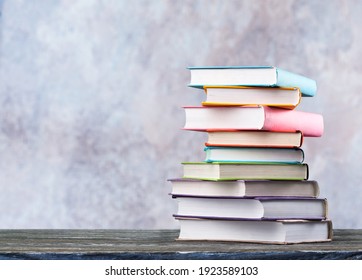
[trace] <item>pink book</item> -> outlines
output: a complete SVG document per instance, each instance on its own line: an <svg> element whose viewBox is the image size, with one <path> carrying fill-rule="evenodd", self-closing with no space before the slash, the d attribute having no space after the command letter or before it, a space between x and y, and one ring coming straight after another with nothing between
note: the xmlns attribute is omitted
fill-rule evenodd
<svg viewBox="0 0 362 280"><path fill-rule="evenodd" d="M184 107L186 115L186 120L184 129L188 130L211 131L224 131L247 130L258 130L284 132L293 132L298 131L302 132L303 136L310 137L318 137L322 136L324 128L323 120L323 116L319 114L294 110L288 110L277 108L273 108L265 106L247 106L231 107L227 106L217 107L209 107L204 106L200 107Z"/></svg>

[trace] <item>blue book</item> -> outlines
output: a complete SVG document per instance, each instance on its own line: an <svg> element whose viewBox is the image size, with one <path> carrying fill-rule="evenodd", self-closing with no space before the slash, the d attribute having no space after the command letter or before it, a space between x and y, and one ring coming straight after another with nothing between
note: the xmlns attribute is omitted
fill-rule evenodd
<svg viewBox="0 0 362 280"><path fill-rule="evenodd" d="M304 153L302 149L296 148L268 148L246 147L215 147L210 146L203 148L206 153L206 157L205 162L219 162L254 163L270 163L281 164L279 163L288 164L299 164L303 163L304 159Z"/></svg>
<svg viewBox="0 0 362 280"><path fill-rule="evenodd" d="M281 69L276 67L268 66L206 66L202 67L188 67L191 73L191 80L189 86L198 88L202 88L205 86L248 86L271 87L281 87L290 88L295 87L299 88L303 97L313 97L316 93L317 90L316 81L307 77L287 71Z"/></svg>

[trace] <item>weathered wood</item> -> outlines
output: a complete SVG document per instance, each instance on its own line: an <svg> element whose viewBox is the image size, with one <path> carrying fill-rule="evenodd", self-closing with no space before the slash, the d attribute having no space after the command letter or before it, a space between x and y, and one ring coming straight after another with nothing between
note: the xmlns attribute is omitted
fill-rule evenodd
<svg viewBox="0 0 362 280"><path fill-rule="evenodd" d="M225 242L174 241L178 235L178 230L0 230L0 259L362 259L362 230L341 230L334 230L334 238L332 242L285 245L272 245L245 243Z"/></svg>

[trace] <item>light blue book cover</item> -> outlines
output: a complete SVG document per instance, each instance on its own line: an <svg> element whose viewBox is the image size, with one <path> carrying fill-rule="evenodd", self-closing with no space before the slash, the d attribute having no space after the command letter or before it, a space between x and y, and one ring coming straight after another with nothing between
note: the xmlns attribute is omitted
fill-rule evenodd
<svg viewBox="0 0 362 280"><path fill-rule="evenodd" d="M317 92L317 88L316 81L313 80L309 78L277 68L276 67L277 73L277 86L282 87L299 87L300 91L301 91L303 96L310 97L314 96Z"/></svg>
<svg viewBox="0 0 362 280"><path fill-rule="evenodd" d="M191 72L191 81L189 86L198 88L202 88L205 86L244 86L279 87L285 87L287 88L298 87L302 93L302 96L307 97L311 97L315 96L317 89L316 81L310 78L272 66L204 66L198 67L187 67ZM236 71L240 72L237 75L231 73ZM244 72L240 70L246 70Z"/></svg>

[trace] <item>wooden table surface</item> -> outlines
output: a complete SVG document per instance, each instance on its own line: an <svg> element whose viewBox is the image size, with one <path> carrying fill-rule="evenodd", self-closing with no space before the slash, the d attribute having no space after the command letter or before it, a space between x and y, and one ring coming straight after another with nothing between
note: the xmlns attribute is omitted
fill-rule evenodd
<svg viewBox="0 0 362 280"><path fill-rule="evenodd" d="M284 260L289 259L362 259L362 230L335 229L333 242L284 245L273 245L227 242L174 241L178 235L178 230L0 230L0 259L96 259L100 260L125 259L245 259L253 260L274 259Z"/></svg>

